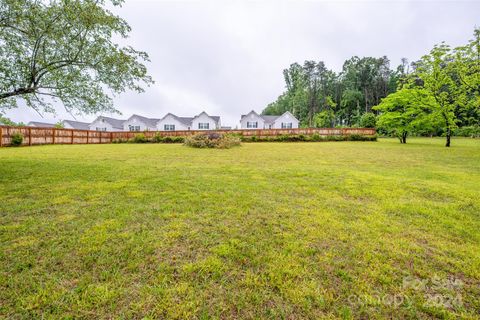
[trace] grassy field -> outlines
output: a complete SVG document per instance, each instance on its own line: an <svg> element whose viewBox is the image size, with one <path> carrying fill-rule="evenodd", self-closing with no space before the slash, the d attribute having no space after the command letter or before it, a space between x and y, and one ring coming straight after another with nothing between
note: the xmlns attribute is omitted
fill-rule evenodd
<svg viewBox="0 0 480 320"><path fill-rule="evenodd" d="M478 318L480 313L480 140L454 139L452 149L445 148L443 139L410 139L407 145L400 145L397 140L381 139L376 142L268 143L247 144L228 150L191 149L180 145L147 144L48 146L0 149L0 318L184 318L246 318L296 319L305 318Z"/></svg>

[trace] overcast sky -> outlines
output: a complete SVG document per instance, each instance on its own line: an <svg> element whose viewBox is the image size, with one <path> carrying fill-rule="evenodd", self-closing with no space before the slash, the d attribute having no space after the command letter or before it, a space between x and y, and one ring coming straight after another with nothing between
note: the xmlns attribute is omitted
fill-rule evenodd
<svg viewBox="0 0 480 320"><path fill-rule="evenodd" d="M322 60L332 69L339 72L344 61L354 55L363 56L389 56L392 68L399 64L402 57L414 60L426 53L437 43L444 41L453 46L464 44L472 37L474 25L480 26L480 1L281 1L200 1L126 0L124 6L116 11L130 23L132 30L128 43L137 49L147 51L151 59L148 68L156 83L142 94L126 93L115 99L115 106L123 114L118 118L127 118L134 113L158 119L169 112L182 116L192 116L204 110L211 115L221 115L223 125L237 126L241 114L253 109L259 112L269 103L275 100L284 89L282 70L292 63L307 60ZM60 108L56 115L46 114L43 119L37 114L23 107L6 113L12 120L27 122L31 120L52 122L73 118ZM92 121L97 115L76 116L78 121Z"/></svg>

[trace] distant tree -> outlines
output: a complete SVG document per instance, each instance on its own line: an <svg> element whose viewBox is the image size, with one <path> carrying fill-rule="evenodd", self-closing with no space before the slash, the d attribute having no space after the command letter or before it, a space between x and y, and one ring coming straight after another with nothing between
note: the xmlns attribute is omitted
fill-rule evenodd
<svg viewBox="0 0 480 320"><path fill-rule="evenodd" d="M423 87L435 101L434 110L442 119L444 129L446 138L446 147L451 146L451 138L453 131L457 126L456 122L457 120L455 112L457 106L461 106L465 103L461 88L452 76L454 71L453 67L454 65L450 47L445 44L441 44L434 47L428 55L423 56L421 60L417 63L417 68L415 73L421 81Z"/></svg>
<svg viewBox="0 0 480 320"><path fill-rule="evenodd" d="M0 6L0 109L16 108L18 99L23 99L26 105L40 112L51 112L55 109L53 102L60 101L68 112L95 113L102 111L115 111L111 97L107 94L107 90L115 94L128 90L143 91L142 86L153 82L142 62L148 61L148 55L131 47L123 47L115 43L116 38L127 38L130 28L126 21L106 9L108 3L118 7L124 0L1 0Z"/></svg>
<svg viewBox="0 0 480 320"><path fill-rule="evenodd" d="M64 123L61 121L57 122L54 126L54 127L59 129L64 128Z"/></svg>
<svg viewBox="0 0 480 320"><path fill-rule="evenodd" d="M375 128L376 124L376 118L375 114L371 112L367 112L362 115L359 122L360 127L369 128Z"/></svg>

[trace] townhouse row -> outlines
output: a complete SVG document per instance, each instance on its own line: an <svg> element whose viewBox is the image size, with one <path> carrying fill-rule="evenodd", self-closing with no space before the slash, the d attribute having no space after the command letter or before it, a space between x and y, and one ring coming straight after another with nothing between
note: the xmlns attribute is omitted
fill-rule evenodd
<svg viewBox="0 0 480 320"><path fill-rule="evenodd" d="M163 118L149 118L138 115L133 115L125 120L102 116L97 117L94 121L90 123L68 120L61 121L64 128L84 130L107 131L172 131L195 130L207 130L232 129L229 127L221 127L220 116L210 116L205 111L193 117L180 117L171 113L166 114ZM252 111L240 117L240 129L281 129L298 128L299 121L288 111L281 115L261 115L252 110ZM36 122L29 122L27 126L42 127L52 127L56 125L50 123Z"/></svg>

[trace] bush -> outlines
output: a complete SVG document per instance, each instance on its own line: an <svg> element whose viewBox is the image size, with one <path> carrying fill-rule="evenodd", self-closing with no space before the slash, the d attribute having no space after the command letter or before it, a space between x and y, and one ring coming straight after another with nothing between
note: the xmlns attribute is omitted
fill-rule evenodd
<svg viewBox="0 0 480 320"><path fill-rule="evenodd" d="M227 135L215 133L209 133L203 134L197 134L192 136L186 137L184 143L188 146L196 148L210 148L227 149L236 146L240 145L240 140L237 136Z"/></svg>
<svg viewBox="0 0 480 320"><path fill-rule="evenodd" d="M14 146L21 146L23 142L23 135L20 133L13 133L11 137L11 145Z"/></svg>
<svg viewBox="0 0 480 320"><path fill-rule="evenodd" d="M376 117L373 113L369 112L367 112L362 115L359 122L360 127L369 128L375 128L376 124Z"/></svg>
<svg viewBox="0 0 480 320"><path fill-rule="evenodd" d="M114 144L127 143L128 141L128 140L120 138L116 139L113 139L112 142Z"/></svg>
<svg viewBox="0 0 480 320"><path fill-rule="evenodd" d="M148 141L148 140L144 134L142 133L138 134L136 134L132 140L131 141L131 142L136 143L147 143Z"/></svg>
<svg viewBox="0 0 480 320"><path fill-rule="evenodd" d="M480 137L480 126L476 125L474 126L466 126L458 128L455 130L454 135L457 136L465 137L478 138Z"/></svg>

